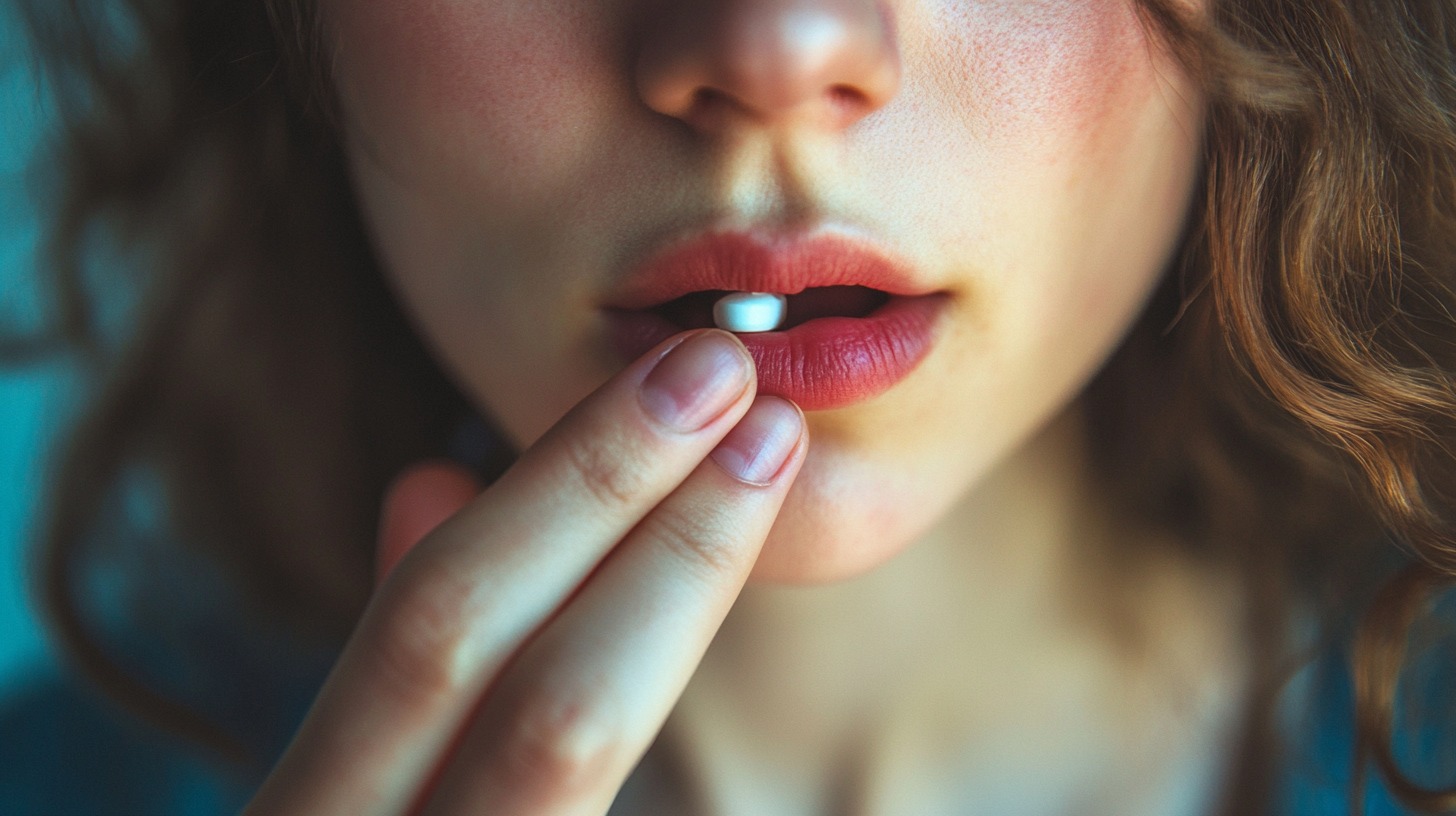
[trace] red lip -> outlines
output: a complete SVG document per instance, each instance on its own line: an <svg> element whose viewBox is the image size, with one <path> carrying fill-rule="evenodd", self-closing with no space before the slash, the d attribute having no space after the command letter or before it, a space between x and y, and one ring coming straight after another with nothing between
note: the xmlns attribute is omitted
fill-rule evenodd
<svg viewBox="0 0 1456 816"><path fill-rule="evenodd" d="M771 292L790 295L811 287L857 285L905 296L930 294L933 290L918 285L907 270L866 246L837 234L808 237L778 237L767 241L741 232L716 232L670 247L649 259L633 273L607 305L611 308L632 310L651 307L696 291L715 290Z"/></svg>
<svg viewBox="0 0 1456 816"><path fill-rule="evenodd" d="M917 367L933 346L936 325L950 298L918 283L905 268L865 245L837 235L781 237L765 240L743 233L717 231L665 249L638 268L604 307L616 348L626 359L633 359L685 328L648 309L691 293L712 290L771 292L792 295L811 287L862 286L891 294L890 300L865 317L832 316L813 319L784 331L739 335L756 362L760 393L788 397L805 410L822 410L848 406L887 391Z"/></svg>

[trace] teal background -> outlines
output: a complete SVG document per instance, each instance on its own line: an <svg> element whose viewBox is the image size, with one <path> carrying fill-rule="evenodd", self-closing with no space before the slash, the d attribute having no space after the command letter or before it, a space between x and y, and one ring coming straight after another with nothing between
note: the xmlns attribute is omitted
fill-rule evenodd
<svg viewBox="0 0 1456 816"><path fill-rule="evenodd" d="M33 550L49 456L58 435L72 419L82 393L76 370L63 359L14 367L0 366L0 694L7 692L42 669L51 656L26 585L28 552ZM47 181L42 158L47 140L44 135L50 115L15 11L9 2L0 2L0 318L7 330L36 327L43 321L35 277L41 220L37 212Z"/></svg>

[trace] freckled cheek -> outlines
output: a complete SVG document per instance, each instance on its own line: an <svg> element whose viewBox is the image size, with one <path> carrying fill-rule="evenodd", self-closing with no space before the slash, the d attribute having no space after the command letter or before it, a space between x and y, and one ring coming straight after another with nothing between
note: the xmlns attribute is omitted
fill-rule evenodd
<svg viewBox="0 0 1456 816"><path fill-rule="evenodd" d="M397 177L418 180L442 191L483 178L509 189L557 171L572 151L574 130L565 119L579 111L582 88L572 79L589 75L578 65L584 56L560 25L536 18L529 4L509 3L511 14L488 12L498 6L399 0L337 0L329 22L337 49L336 70L342 104L352 133L377 160L397 171Z"/></svg>
<svg viewBox="0 0 1456 816"><path fill-rule="evenodd" d="M1026 4L990 1L975 17L962 21L955 66L970 110L974 112L990 148L1016 159L1055 163L1070 160L1069 152L1086 149L1113 131L1141 81L1146 81L1148 45L1146 36L1130 6L1123 0L1046 0Z"/></svg>

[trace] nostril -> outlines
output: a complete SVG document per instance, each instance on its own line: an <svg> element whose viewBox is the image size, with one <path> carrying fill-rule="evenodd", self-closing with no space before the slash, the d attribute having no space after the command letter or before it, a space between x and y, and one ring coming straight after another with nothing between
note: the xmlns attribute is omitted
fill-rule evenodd
<svg viewBox="0 0 1456 816"><path fill-rule="evenodd" d="M862 107L867 105L869 101L867 96L862 92L848 85L838 84L829 88L828 93L831 103L838 107Z"/></svg>
<svg viewBox="0 0 1456 816"><path fill-rule="evenodd" d="M712 88L704 87L694 92L691 103L689 114L694 114L703 110L721 106L730 102L730 98L725 94Z"/></svg>
<svg viewBox="0 0 1456 816"><path fill-rule="evenodd" d="M826 107L831 118L842 125L847 125L862 118L874 108L867 94L849 86L837 85L828 89Z"/></svg>
<svg viewBox="0 0 1456 816"><path fill-rule="evenodd" d="M707 131L715 131L726 126L732 120L744 118L754 118L756 114L747 108L731 95L711 87L700 87L692 93L686 109L674 115L695 128Z"/></svg>
<svg viewBox="0 0 1456 816"><path fill-rule="evenodd" d="M884 2L789 3L756 1L739 3L662 2L647 16L633 72L637 93L651 110L679 119L708 136L749 123L762 126L787 124L818 126L827 118L838 128L848 127L886 104L895 94L899 84L899 54L893 16Z"/></svg>

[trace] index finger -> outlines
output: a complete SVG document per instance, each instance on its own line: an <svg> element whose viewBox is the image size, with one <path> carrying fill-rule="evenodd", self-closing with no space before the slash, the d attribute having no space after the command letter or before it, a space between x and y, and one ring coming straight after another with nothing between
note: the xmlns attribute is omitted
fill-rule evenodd
<svg viewBox="0 0 1456 816"><path fill-rule="evenodd" d="M709 330L686 335L645 356L570 411L483 494L435 530L419 547L418 561L430 561L457 574L487 575L519 569L574 575L578 584L598 561L680 483L744 415L753 401L756 382L751 357L738 339L725 331ZM563 585L552 583L561 596L576 583ZM481 534L489 534L491 547L480 547Z"/></svg>
<svg viewBox="0 0 1456 816"><path fill-rule="evenodd" d="M601 560L696 467L747 411L756 390L751 358L736 337L710 329L670 341L619 374L566 415L499 480L414 548L379 588L301 728L265 788L282 789L301 812L393 813L404 810L491 678L522 642L574 593Z"/></svg>

